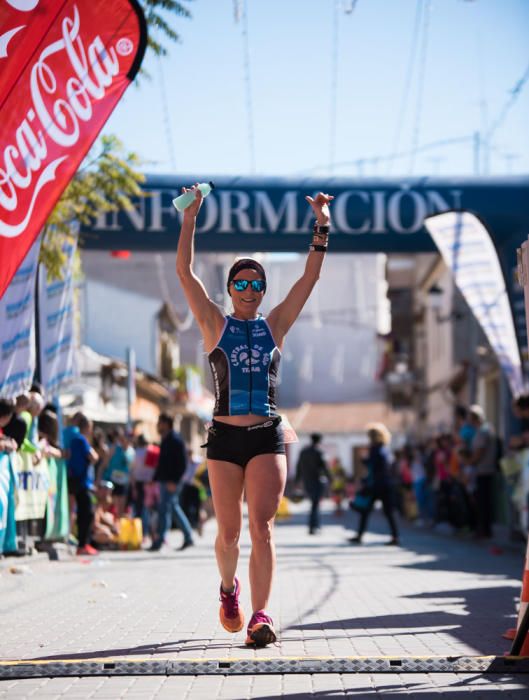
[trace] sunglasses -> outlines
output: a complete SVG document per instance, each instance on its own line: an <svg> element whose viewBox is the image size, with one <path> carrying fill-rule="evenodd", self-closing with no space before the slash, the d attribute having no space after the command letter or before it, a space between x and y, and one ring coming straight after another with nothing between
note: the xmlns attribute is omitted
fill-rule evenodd
<svg viewBox="0 0 529 700"><path fill-rule="evenodd" d="M260 293L264 291L266 286L265 281L261 279L252 280L238 279L232 281L233 286L236 291L241 292L246 290L249 285L251 285L253 291Z"/></svg>

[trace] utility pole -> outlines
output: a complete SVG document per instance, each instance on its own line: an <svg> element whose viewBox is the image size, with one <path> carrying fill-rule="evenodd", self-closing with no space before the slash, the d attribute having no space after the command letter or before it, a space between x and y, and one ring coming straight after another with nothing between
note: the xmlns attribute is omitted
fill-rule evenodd
<svg viewBox="0 0 529 700"><path fill-rule="evenodd" d="M473 141L473 154L474 168L473 166L474 175L481 175L481 136L479 131L475 131Z"/></svg>

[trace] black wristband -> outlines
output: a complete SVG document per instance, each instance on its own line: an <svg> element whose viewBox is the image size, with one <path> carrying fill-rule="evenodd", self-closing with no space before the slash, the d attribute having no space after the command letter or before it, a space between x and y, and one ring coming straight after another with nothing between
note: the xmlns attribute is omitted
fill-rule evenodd
<svg viewBox="0 0 529 700"><path fill-rule="evenodd" d="M330 225L320 225L316 222L315 221L313 228L314 233L329 234L330 230Z"/></svg>
<svg viewBox="0 0 529 700"><path fill-rule="evenodd" d="M326 252L327 250L327 245L319 245L311 244L309 247L309 251L314 252Z"/></svg>

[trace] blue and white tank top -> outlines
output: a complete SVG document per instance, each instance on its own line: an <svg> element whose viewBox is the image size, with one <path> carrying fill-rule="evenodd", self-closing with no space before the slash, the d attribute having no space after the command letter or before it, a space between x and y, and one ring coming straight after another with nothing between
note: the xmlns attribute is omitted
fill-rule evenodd
<svg viewBox="0 0 529 700"><path fill-rule="evenodd" d="M215 348L209 353L208 357L213 375L216 401L213 416L251 414L267 416L276 416L276 391L279 363L281 355L266 320L262 316L252 320L241 320L227 315L221 336Z"/></svg>

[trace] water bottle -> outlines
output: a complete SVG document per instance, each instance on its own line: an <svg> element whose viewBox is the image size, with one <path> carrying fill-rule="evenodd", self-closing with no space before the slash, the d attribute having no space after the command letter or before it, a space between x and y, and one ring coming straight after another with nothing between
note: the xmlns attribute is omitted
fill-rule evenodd
<svg viewBox="0 0 529 700"><path fill-rule="evenodd" d="M195 199L195 190L187 192L180 195L176 198L172 200L174 207L180 212L186 209ZM209 183L202 183L198 185L198 189L202 193L203 197L207 196L215 187L214 183L210 181Z"/></svg>

